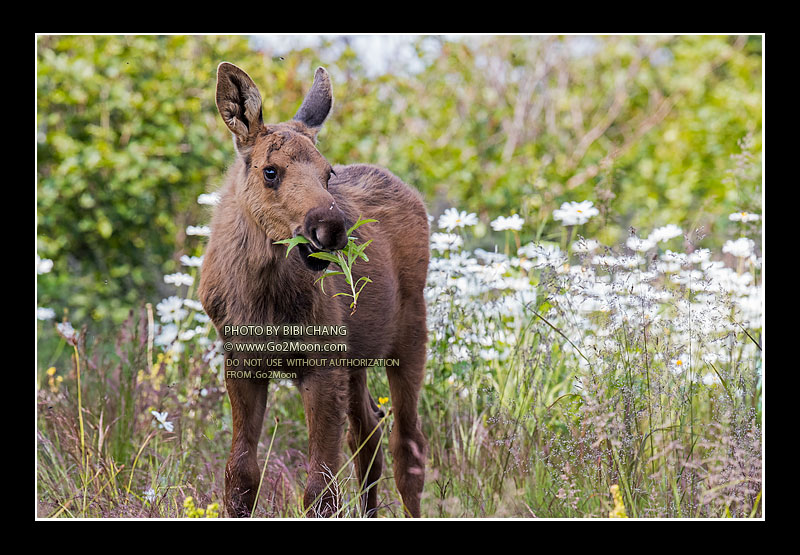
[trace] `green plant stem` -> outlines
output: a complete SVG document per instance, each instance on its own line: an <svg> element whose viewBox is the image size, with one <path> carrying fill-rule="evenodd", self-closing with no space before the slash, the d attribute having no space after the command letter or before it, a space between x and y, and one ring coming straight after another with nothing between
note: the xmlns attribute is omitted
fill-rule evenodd
<svg viewBox="0 0 800 555"><path fill-rule="evenodd" d="M79 353L76 341L73 345L74 349L76 369L77 388L78 415L81 451L81 476L83 484L83 504L82 513L85 514L88 483L88 461L86 457L84 425L82 413L82 389L81 384L80 361Z"/></svg>
<svg viewBox="0 0 800 555"><path fill-rule="evenodd" d="M254 516L264 477L274 441L279 423L279 419L275 417L275 424L268 449L258 486L255 497L253 507L251 511L251 518Z"/></svg>

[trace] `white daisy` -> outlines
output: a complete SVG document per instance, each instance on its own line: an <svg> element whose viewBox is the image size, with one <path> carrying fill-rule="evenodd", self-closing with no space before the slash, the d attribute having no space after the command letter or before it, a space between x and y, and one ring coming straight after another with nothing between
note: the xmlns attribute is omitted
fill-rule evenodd
<svg viewBox="0 0 800 555"><path fill-rule="evenodd" d="M562 225L568 226L577 225L581 225L587 222L590 218L599 214L598 209L594 207L592 202L587 200L580 202L564 202L560 209L553 210L553 215L554 219L562 222Z"/></svg>
<svg viewBox="0 0 800 555"><path fill-rule="evenodd" d="M205 205L215 205L219 204L221 198L219 193L214 192L208 193L200 194L197 200L198 204Z"/></svg>
<svg viewBox="0 0 800 555"><path fill-rule="evenodd" d="M164 429L169 432L173 432L173 423L167 421L168 412L159 412L154 410L150 412L154 417L158 423L158 427L161 429Z"/></svg>
<svg viewBox="0 0 800 555"><path fill-rule="evenodd" d="M615 257L611 255L605 254L603 255L595 255L592 259L591 263L594 265L611 267L619 265L619 260Z"/></svg>
<svg viewBox="0 0 800 555"><path fill-rule="evenodd" d="M688 255L688 260L693 263L700 264L704 264L710 260L711 252L708 248L703 248L695 251Z"/></svg>
<svg viewBox="0 0 800 555"><path fill-rule="evenodd" d="M449 232L458 227L472 226L478 223L477 215L474 213L468 213L464 211L459 212L455 207L446 210L439 218L438 223L438 227Z"/></svg>
<svg viewBox="0 0 800 555"><path fill-rule="evenodd" d="M156 307L162 322L170 322L180 320L184 318L188 314L187 310L183 308L183 300L176 296L172 296L162 300Z"/></svg>
<svg viewBox="0 0 800 555"><path fill-rule="evenodd" d="M732 254L734 256L740 258L746 258L752 255L755 243L750 238L742 237L734 241L729 240L723 245L722 250L723 252Z"/></svg>
<svg viewBox="0 0 800 555"><path fill-rule="evenodd" d="M440 233L438 232L431 235L431 249L441 252L450 251L454 251L460 249L463 244L463 239L459 235L451 233Z"/></svg>
<svg viewBox="0 0 800 555"><path fill-rule="evenodd" d="M194 278L190 275L183 273L179 272L177 273L169 274L164 276L165 283L172 284L179 286L183 285L190 286L194 283Z"/></svg>
<svg viewBox="0 0 800 555"><path fill-rule="evenodd" d="M206 314L203 312L196 312L194 317L198 322L202 323L206 323L210 321L210 317Z"/></svg>
<svg viewBox="0 0 800 555"><path fill-rule="evenodd" d="M193 226L189 225L186 230L187 235L200 236L210 236L211 231L210 227L206 226Z"/></svg>
<svg viewBox="0 0 800 555"><path fill-rule="evenodd" d="M521 230L524 220L516 214L513 214L509 217L500 216L491 222L492 228L496 231L512 230L517 231Z"/></svg>
<svg viewBox="0 0 800 555"><path fill-rule="evenodd" d="M679 375L687 368L689 367L689 363L690 361L688 355L684 352L670 362L670 369L674 374Z"/></svg>
<svg viewBox="0 0 800 555"><path fill-rule="evenodd" d="M161 328L156 336L154 343L160 346L166 346L172 344L178 337L178 327L174 324L167 324L159 327Z"/></svg>
<svg viewBox="0 0 800 555"><path fill-rule="evenodd" d="M654 229L648 237L648 240L654 243L663 242L682 235L682 230L674 224L668 224L668 225Z"/></svg>
<svg viewBox="0 0 800 555"><path fill-rule="evenodd" d="M597 240L581 238L572 244L572 250L576 253L587 254L599 248L600 244Z"/></svg>
<svg viewBox="0 0 800 555"><path fill-rule="evenodd" d="M192 329L188 329L181 332L180 332L178 336L179 340L184 341L188 341L192 339L197 333L196 330Z"/></svg>
<svg viewBox="0 0 800 555"><path fill-rule="evenodd" d="M201 303L198 301L191 299L185 299L184 298L183 303L184 306L196 311L203 311L203 307Z"/></svg>
<svg viewBox="0 0 800 555"><path fill-rule="evenodd" d="M653 241L648 239L643 239L633 236L632 236L627 239L626 244L630 249L639 252L645 252L653 248L657 244Z"/></svg>
<svg viewBox="0 0 800 555"><path fill-rule="evenodd" d="M518 255L526 257L536 261L537 266L545 265L555 267L563 265L567 260L567 256L558 246L550 244L542 244L530 243L519 248Z"/></svg>
<svg viewBox="0 0 800 555"><path fill-rule="evenodd" d="M201 267L203 260L203 256L198 257L194 256L182 255L179 261L184 265L190 267Z"/></svg>
<svg viewBox="0 0 800 555"><path fill-rule="evenodd" d="M748 222L757 221L760 219L760 215L747 212L744 211L740 212L733 213L729 215L729 221L735 221Z"/></svg>

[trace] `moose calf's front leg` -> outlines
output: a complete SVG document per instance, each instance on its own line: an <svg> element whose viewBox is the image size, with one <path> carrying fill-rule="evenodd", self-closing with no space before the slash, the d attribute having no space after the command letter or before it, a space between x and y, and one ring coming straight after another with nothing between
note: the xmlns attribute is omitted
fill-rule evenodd
<svg viewBox="0 0 800 555"><path fill-rule="evenodd" d="M248 379L227 378L226 384L231 404L233 431L232 445L225 473L225 503L227 512L230 517L249 517L254 509L259 478L259 469L257 461L257 448L266 406L268 388L266 380L252 381Z"/></svg>
<svg viewBox="0 0 800 555"><path fill-rule="evenodd" d="M304 508L307 516L331 516L337 511L339 503L338 496L338 486L336 475L339 470L345 420L345 405L347 393L347 382L346 371L340 368L321 367L301 377L300 389L305 411L309 440L309 448L308 479L304 494Z"/></svg>

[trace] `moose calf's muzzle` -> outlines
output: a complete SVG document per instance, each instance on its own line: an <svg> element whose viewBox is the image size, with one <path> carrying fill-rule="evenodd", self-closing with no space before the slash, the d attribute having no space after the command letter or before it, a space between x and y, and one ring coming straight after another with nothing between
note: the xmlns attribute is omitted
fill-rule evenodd
<svg viewBox="0 0 800 555"><path fill-rule="evenodd" d="M304 224L305 231L304 236L311 241L314 247L320 250L342 250L347 244L348 240L344 215L334 203L329 206L317 207L307 213Z"/></svg>

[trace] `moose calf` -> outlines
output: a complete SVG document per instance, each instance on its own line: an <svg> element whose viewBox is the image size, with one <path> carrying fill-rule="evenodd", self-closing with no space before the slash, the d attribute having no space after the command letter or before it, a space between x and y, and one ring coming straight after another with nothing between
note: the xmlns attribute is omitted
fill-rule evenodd
<svg viewBox="0 0 800 555"><path fill-rule="evenodd" d="M266 125L262 118L262 96L251 78L237 66L223 61L217 69L216 106L233 136L237 157L220 192L221 199L213 214L210 236L201 271L199 296L222 341L233 347L226 354L226 368L254 360L304 358L319 364L291 368L303 400L308 433L308 477L303 501L307 514L330 516L337 512L338 500L330 481L340 468L345 416L349 422L347 441L354 453L364 515L374 516L382 464L380 420L383 415L367 390L366 367L345 364L331 365L322 360L384 358L398 363L386 366L394 420L389 443L394 460L394 477L407 516L419 516L427 447L418 417L417 404L425 368L427 333L424 294L429 256L428 214L418 193L385 169L369 165L332 166L315 146L317 134L331 111L333 100L330 78L324 67L317 68L312 86L292 121ZM256 450L265 415L268 381L260 377L231 377L225 372L232 413L232 444L225 474L225 504L229 516L251 516L261 475ZM345 353L301 352L242 353L234 346L246 341L277 339L233 334L225 326L280 326L289 325L345 326ZM351 314L348 297L331 295L349 289L341 275L324 278L325 293L316 281L329 264L309 254L342 249L348 243L347 230L361 216L378 220L356 229L359 242L372 241L366 251L369 261L359 260L353 268L353 281L365 275L372 279L359 298L356 312ZM302 234L309 242L291 250L274 242Z"/></svg>

